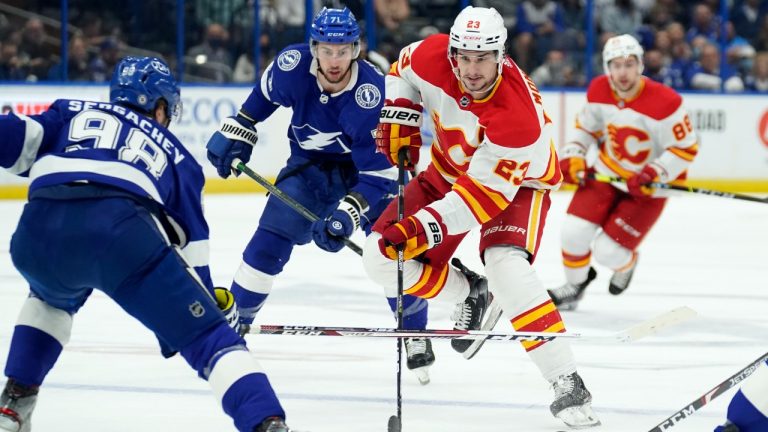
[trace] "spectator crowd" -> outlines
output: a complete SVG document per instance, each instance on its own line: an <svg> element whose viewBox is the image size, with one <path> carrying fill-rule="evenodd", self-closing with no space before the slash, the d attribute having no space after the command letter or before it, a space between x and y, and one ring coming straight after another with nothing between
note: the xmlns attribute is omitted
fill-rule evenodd
<svg viewBox="0 0 768 432"><path fill-rule="evenodd" d="M588 82L587 71L591 69L593 76L602 73L601 46L611 36L626 33L634 35L645 48L645 75L679 90L740 91L768 92L768 0L731 0L726 14L722 15L719 0L594 0L593 16L596 30L591 58L587 58L587 13L585 0L472 0L475 6L494 7L503 15L510 34L507 52L540 87L582 87ZM17 23L7 12L0 12L0 81L61 81L65 75L69 81L103 82L107 80L118 59L127 54L162 55L174 66L176 62L175 0L140 1L128 11L93 0L69 0L78 6L71 11L67 64L62 64L59 30L46 23L45 16L55 20L59 1L36 1L38 16ZM251 83L281 48L305 39L306 0L259 0L258 69L254 63L254 21L253 0L186 0L184 81L214 83ZM447 31L461 5L458 0L374 0L376 51L364 54L385 68L387 63L395 60L401 47L434 33ZM365 32L365 0L313 0L313 8L347 6L356 14Z"/></svg>

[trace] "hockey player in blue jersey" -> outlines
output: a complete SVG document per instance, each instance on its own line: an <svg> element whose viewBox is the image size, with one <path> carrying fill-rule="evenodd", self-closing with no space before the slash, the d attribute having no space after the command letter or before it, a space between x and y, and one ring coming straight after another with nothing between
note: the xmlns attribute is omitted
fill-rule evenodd
<svg viewBox="0 0 768 432"><path fill-rule="evenodd" d="M213 288L208 267L208 227L202 212L201 195L204 179L201 166L166 127L181 108L179 89L167 65L161 59L127 57L117 65L111 82L109 103L57 99L45 113L29 117L11 114L0 117L0 133L3 137L0 165L12 173L30 177L29 198L10 244L12 261L31 287L15 326L5 370L8 380L0 398L0 431L28 432L39 389L70 337L73 317L96 287L157 335L166 357L177 351L210 384L224 411L232 417L239 432L287 432L285 414L267 378L217 304L230 313L235 308L227 290Z"/></svg>
<svg viewBox="0 0 768 432"><path fill-rule="evenodd" d="M250 325L272 289L274 278L283 270L295 245L304 245L312 240L325 251L336 252L343 248L343 240L360 227L368 234L373 223L396 192L397 171L375 150L374 135L383 101L384 77L369 63L358 59L360 52L360 30L353 14L347 9L322 9L312 20L309 43L287 46L266 69L259 86L254 89L236 116L225 119L219 131L214 134L207 145L209 159L222 177L227 178L232 171L231 164L237 158L247 163L256 140L255 125L269 117L280 105L294 109L287 134L292 154L276 179L276 186L322 219L313 224L274 196L269 197L255 233L243 254L243 261L234 278L232 287L244 325ZM429 381L425 370L435 361L430 342L425 339L408 339L406 343L409 368L415 370L422 384ZM424 329L427 321L427 302L407 295L404 300L404 327L412 329ZM395 298L389 298L390 305L395 311Z"/></svg>
<svg viewBox="0 0 768 432"><path fill-rule="evenodd" d="M763 432L768 431L768 360L765 365L758 368L751 377L745 380L738 392L733 397L729 405L727 416L728 421L725 425L716 427L715 432Z"/></svg>

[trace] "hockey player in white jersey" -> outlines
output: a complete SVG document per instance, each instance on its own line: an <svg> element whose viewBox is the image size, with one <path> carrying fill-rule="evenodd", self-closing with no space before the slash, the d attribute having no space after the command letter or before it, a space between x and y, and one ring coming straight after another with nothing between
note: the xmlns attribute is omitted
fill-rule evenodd
<svg viewBox="0 0 768 432"><path fill-rule="evenodd" d="M763 432L768 431L768 360L750 377L744 382L729 404L727 416L728 421L725 425L717 427L714 432Z"/></svg>
<svg viewBox="0 0 768 432"><path fill-rule="evenodd" d="M284 412L264 372L230 324L237 324L231 295L225 290L214 291L208 266L208 226L204 218L201 201L204 178L201 166L167 128L172 118L180 114L181 102L178 86L166 63L160 59L126 57L116 67L110 84L110 103L57 99L46 112L35 116L0 115L0 133L3 137L0 165L12 173L30 178L29 197L10 245L12 262L29 283L30 291L16 322L4 373L9 378L0 397L0 432L30 432L32 414L44 380L70 338L74 316L96 288L107 295L156 335L167 358L178 352L212 388L221 406L240 432L288 432ZM127 422L139 413L125 412Z"/></svg>
<svg viewBox="0 0 768 432"><path fill-rule="evenodd" d="M617 296L627 289L638 261L637 248L661 215L667 199L645 186L652 182L672 182L685 180L688 167L698 153L698 141L689 117L682 105L682 98L673 89L642 76L643 49L631 35L620 35L607 40L603 52L604 75L593 79L587 91L587 102L576 117L574 138L560 149L560 165L565 182L579 186L568 208L561 234L561 245L567 283L548 292L560 309L574 309L590 283L596 276L596 270L589 265L592 259L614 272L609 284L609 292ZM626 183L604 183L593 178L595 174L625 179ZM592 148L598 156L593 164L588 164L587 157Z"/></svg>
<svg viewBox="0 0 768 432"><path fill-rule="evenodd" d="M404 287L407 294L458 304L456 328L474 328L482 323L491 292L513 329L525 331L564 332L564 323L533 268L550 202L549 192L560 184L561 176L552 136L553 127L534 83L503 53L507 34L503 19L494 8L467 7L458 15L448 35L438 34L404 47L386 79L386 99L377 133L377 147L396 165L400 151L407 148L407 166L412 169L418 161L422 111L433 119L436 134L431 149L432 163L405 187L405 218L398 223L395 201L382 213L364 247L364 262L369 276L383 286L389 297L397 291L395 260L398 246L404 249ZM591 408L591 395L577 372L571 348L563 338L547 342L523 342L523 346L554 390L556 398L549 408L554 415L572 427L591 427L600 423ZM487 284L463 268L452 268L448 262L469 230L480 226L479 253L485 265ZM460 351L471 347L453 344Z"/></svg>

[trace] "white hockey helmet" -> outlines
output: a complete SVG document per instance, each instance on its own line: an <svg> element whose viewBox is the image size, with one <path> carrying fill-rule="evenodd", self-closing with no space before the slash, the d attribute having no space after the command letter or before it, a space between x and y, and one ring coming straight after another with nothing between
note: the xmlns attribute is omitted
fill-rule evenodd
<svg viewBox="0 0 768 432"><path fill-rule="evenodd" d="M453 65L452 55L456 50L461 49L481 51L497 51L496 60L501 65L504 56L507 33L502 16L493 8L467 6L457 16L450 30L448 52L449 59Z"/></svg>
<svg viewBox="0 0 768 432"><path fill-rule="evenodd" d="M606 75L610 78L608 65L611 60L618 58L624 58L635 55L639 63L639 73L642 74L644 66L643 59L644 50L637 40L632 36L627 33L622 35L614 36L607 40L604 46L602 54L604 71Z"/></svg>

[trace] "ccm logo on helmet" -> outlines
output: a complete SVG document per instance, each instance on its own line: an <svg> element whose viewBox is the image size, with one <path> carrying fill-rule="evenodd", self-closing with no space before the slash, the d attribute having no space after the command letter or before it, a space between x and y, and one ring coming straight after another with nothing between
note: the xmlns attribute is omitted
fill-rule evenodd
<svg viewBox="0 0 768 432"><path fill-rule="evenodd" d="M391 110L382 110L380 116L381 119L387 118L388 119L393 119L405 121L410 122L419 122L421 114L416 112L397 111Z"/></svg>

